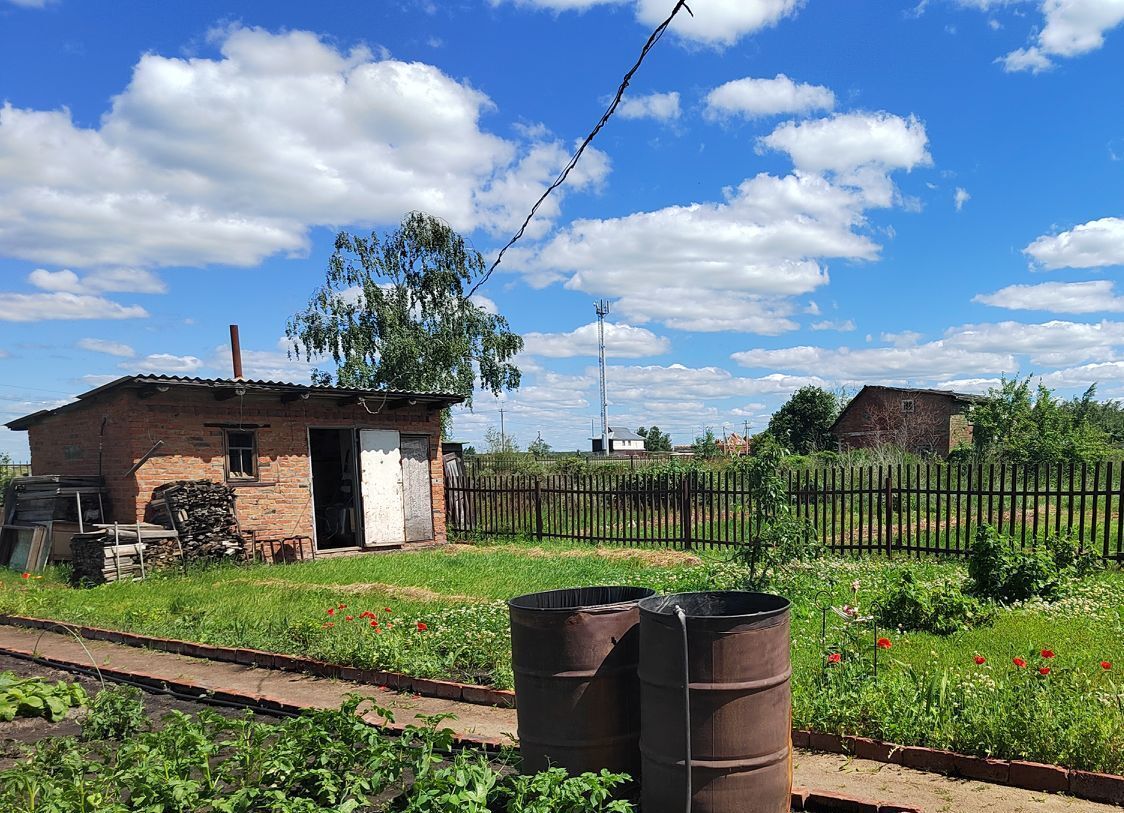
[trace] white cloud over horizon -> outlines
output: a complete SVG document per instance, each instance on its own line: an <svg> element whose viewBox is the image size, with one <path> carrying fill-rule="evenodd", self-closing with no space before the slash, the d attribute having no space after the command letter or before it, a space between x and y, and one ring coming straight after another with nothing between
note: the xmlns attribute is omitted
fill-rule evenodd
<svg viewBox="0 0 1124 813"><path fill-rule="evenodd" d="M568 159L569 149L545 133L514 142L483 130L480 120L494 105L484 93L428 64L378 57L362 45L345 52L309 31L271 32L233 26L212 33L219 57L174 58L147 52L137 63L128 84L93 129L76 125L68 110L26 110L5 102L0 112L0 244L7 256L65 268L95 269L108 286L113 272L124 286L126 276L111 269L209 265L250 266L273 254L300 255L308 250L308 230L316 225L397 223L404 212L419 208L446 219L455 229L507 231ZM563 192L596 185L608 170L606 156L593 151ZM545 228L564 195L550 201L537 228ZM56 277L58 284L74 284L73 278Z"/></svg>

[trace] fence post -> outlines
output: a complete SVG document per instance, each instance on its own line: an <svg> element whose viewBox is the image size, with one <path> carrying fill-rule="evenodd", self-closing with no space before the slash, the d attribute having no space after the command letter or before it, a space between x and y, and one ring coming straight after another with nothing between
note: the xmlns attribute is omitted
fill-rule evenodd
<svg viewBox="0 0 1124 813"><path fill-rule="evenodd" d="M681 476L681 498L680 503L681 533L684 549L689 551L692 547L692 512L691 507L694 472L690 472Z"/></svg>
<svg viewBox="0 0 1124 813"><path fill-rule="evenodd" d="M884 482L885 518L884 520L886 532L886 552L887 558L892 558L893 534L893 483L891 475L886 475Z"/></svg>
<svg viewBox="0 0 1124 813"><path fill-rule="evenodd" d="M537 540L541 542L543 538L543 521L541 491L541 482L537 476L534 483L534 500L535 518L536 536Z"/></svg>

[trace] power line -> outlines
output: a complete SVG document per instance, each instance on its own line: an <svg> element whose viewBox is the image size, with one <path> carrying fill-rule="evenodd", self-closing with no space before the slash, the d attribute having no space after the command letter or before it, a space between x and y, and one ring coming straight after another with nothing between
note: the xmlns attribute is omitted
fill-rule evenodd
<svg viewBox="0 0 1124 813"><path fill-rule="evenodd" d="M689 15L693 17L693 13L684 0L678 0L669 16L650 35L637 60L623 78L610 105L592 130L583 141L553 183L549 186L535 203L515 235L511 239L500 251L495 260L480 280L475 284L466 297L470 298L489 278L502 259L507 250L515 244L524 234L531 221L541 206L552 192L563 184L571 171L575 167L585 150L616 111L630 82L651 49L655 46L680 10L685 9Z"/></svg>

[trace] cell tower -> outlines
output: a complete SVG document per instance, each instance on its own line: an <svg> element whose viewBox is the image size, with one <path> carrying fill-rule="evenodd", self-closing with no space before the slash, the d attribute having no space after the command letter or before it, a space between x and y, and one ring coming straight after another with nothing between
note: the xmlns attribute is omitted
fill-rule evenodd
<svg viewBox="0 0 1124 813"><path fill-rule="evenodd" d="M607 456L610 452L607 408L605 356L604 317L610 313L610 306L608 300L601 300L596 303L595 308L598 320L599 358L600 384L601 424L602 454Z"/></svg>

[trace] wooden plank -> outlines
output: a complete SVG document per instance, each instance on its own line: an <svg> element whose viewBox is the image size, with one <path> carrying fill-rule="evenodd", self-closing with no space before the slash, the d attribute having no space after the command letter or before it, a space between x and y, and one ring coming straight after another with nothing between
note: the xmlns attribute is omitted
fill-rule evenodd
<svg viewBox="0 0 1124 813"><path fill-rule="evenodd" d="M1079 530L1078 534L1079 542L1079 546L1084 550L1085 544L1086 504L1087 478L1087 463L1083 461L1081 465L1081 473L1079 503Z"/></svg>
<svg viewBox="0 0 1124 813"><path fill-rule="evenodd" d="M432 540L434 536L429 436L419 435L402 435L401 440L403 502L405 534L405 541L410 542Z"/></svg>

